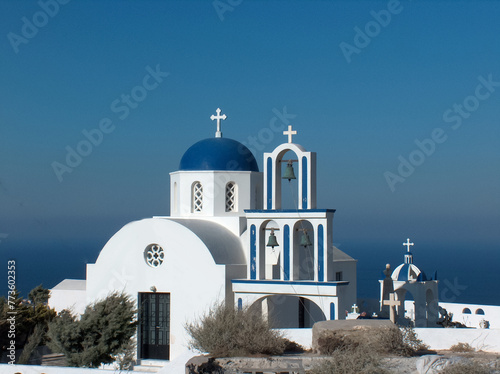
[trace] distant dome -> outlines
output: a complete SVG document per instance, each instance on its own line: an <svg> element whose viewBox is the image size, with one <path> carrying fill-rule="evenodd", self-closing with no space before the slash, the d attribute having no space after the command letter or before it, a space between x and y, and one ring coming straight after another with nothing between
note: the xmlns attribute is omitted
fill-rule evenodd
<svg viewBox="0 0 500 374"><path fill-rule="evenodd" d="M417 280L417 279L421 272L419 268L413 264L409 263L405 263L400 265L396 268L392 274L391 278L395 281L404 281Z"/></svg>
<svg viewBox="0 0 500 374"><path fill-rule="evenodd" d="M257 163L252 153L246 146L239 142L228 138L209 138L200 141L191 146L184 154L180 162L179 170L183 171L194 170L215 170L238 171L253 171L258 172L259 170Z"/></svg>

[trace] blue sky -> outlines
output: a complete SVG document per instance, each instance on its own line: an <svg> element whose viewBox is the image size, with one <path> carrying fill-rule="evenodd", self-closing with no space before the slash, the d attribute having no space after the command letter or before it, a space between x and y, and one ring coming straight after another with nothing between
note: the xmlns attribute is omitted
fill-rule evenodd
<svg viewBox="0 0 500 374"><path fill-rule="evenodd" d="M81 243L92 255L69 256L68 262L95 261L94 255L119 228L131 220L169 213L169 172L176 170L184 151L198 140L213 136L216 127L209 118L219 106L228 117L222 128L224 136L249 144L251 138L259 139L254 154L262 168L262 153L287 140L279 131L271 131L272 120L285 109L298 133L293 140L318 154L318 207L337 209L334 225L335 242L362 245L394 244L395 251L405 250L400 244L409 236L427 252L466 247L479 251L498 251L500 219L500 3L495 1L256 1L245 0L197 1L0 1L0 209L0 251L27 263L23 250L52 246L54 252ZM104 119L110 131L69 171L57 176L52 165L66 163L67 147L74 149ZM134 93L138 100L124 105L123 96ZM151 70L161 72L157 80L144 80ZM399 165L413 159L412 170ZM416 145L420 140L426 147L426 154Z"/></svg>

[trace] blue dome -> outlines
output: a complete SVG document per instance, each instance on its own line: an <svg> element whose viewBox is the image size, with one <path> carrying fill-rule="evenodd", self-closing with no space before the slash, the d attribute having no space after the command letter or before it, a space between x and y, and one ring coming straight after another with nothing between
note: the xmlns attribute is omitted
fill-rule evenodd
<svg viewBox="0 0 500 374"><path fill-rule="evenodd" d="M215 170L238 171L259 171L257 163L251 151L244 145L234 140L226 138L209 138L200 141L191 146L184 154L180 162L179 170Z"/></svg>
<svg viewBox="0 0 500 374"><path fill-rule="evenodd" d="M406 263L400 265L396 268L392 274L391 278L395 281L407 281L418 280L418 278L421 273L420 269L413 264L411 264Z"/></svg>

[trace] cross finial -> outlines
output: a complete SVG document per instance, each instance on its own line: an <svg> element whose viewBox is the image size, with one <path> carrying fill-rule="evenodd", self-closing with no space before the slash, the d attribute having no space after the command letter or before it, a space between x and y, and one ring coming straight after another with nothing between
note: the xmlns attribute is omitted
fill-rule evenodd
<svg viewBox="0 0 500 374"><path fill-rule="evenodd" d="M219 109L218 107L216 111L217 115L211 115L210 119L213 121L213 120L217 120L217 130L215 136L217 138L223 137L222 136L222 134L220 124L221 126L220 122L221 120L225 120L228 117L224 114L225 115L220 115L221 111L220 107Z"/></svg>
<svg viewBox="0 0 500 374"><path fill-rule="evenodd" d="M407 237L407 242L403 243L404 246L407 246L407 252L410 252L410 246L413 246L414 244L415 243L410 243L410 239L408 238Z"/></svg>
<svg viewBox="0 0 500 374"><path fill-rule="evenodd" d="M292 125L288 125L288 131L283 131L283 135L288 135L288 143L292 143L292 136L298 133L294 129L292 132Z"/></svg>

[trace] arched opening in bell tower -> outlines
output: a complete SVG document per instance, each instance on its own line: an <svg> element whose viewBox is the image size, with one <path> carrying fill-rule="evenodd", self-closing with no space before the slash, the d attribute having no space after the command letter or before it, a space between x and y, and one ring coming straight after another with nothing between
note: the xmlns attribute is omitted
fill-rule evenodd
<svg viewBox="0 0 500 374"><path fill-rule="evenodd" d="M298 190L298 177L299 172L298 163L298 156L293 150L285 150L284 152L277 161L279 166L278 168L280 171L279 177L276 182L281 184L280 188L281 194L281 209L288 209L295 210L300 209L300 204Z"/></svg>

